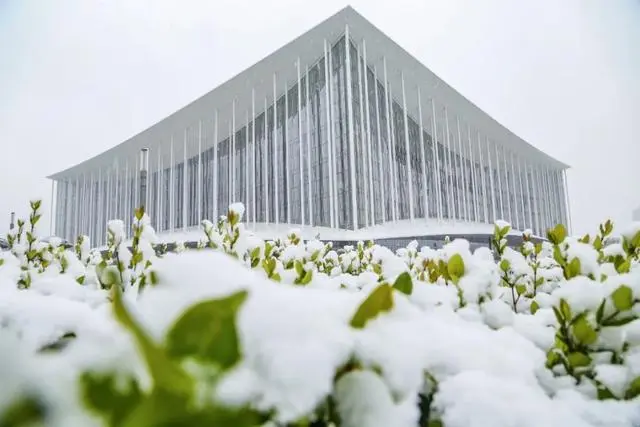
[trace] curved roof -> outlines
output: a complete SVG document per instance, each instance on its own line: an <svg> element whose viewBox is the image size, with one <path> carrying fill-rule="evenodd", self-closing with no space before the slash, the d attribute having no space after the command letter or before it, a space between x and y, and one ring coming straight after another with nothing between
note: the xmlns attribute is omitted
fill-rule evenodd
<svg viewBox="0 0 640 427"><path fill-rule="evenodd" d="M116 146L81 163L47 177L57 180L112 166L115 158L135 160L141 148L149 147L163 153L163 164L168 166L170 135L179 135L202 120L211 120L217 110L219 124L231 122L231 108L233 101L237 111L242 112L251 110L253 92L256 100L256 114L262 113L265 99L273 103L273 78L277 75L277 97L283 95L286 81L288 88L297 82L297 62L299 57L300 64L313 64L324 55L324 41L333 43L343 35L348 25L351 40L358 43L365 39L368 65L382 70L383 58L386 58L390 88L395 95L401 93L402 75L408 88L419 87L423 98L423 110L430 110L424 107L425 99L433 98L439 106L446 105L448 113L458 115L473 129L478 129L491 140L516 152L533 163L543 164L552 169L566 169L568 166L529 144L492 118L446 83L352 8L348 6L281 48L211 91L147 129ZM407 110L410 115L417 116L418 107L417 96L407 96ZM237 129L243 126L243 120L237 120Z"/></svg>

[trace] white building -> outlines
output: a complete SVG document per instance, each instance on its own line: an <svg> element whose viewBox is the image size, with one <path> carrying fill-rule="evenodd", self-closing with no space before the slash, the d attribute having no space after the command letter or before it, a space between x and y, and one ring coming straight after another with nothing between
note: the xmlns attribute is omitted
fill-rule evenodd
<svg viewBox="0 0 640 427"><path fill-rule="evenodd" d="M568 223L565 165L522 140L462 96L352 9L347 7L240 74L139 134L105 152L49 177L53 181L55 234L68 239L86 233L98 245L105 241L107 220L115 218L125 219L129 227L133 209L143 202L158 232L169 232L196 227L202 219L218 218L232 202L243 202L247 208L245 222L254 227L266 224L353 231L399 223L417 235L429 234L429 224L447 222L491 224L496 218L510 221L516 229L532 228L538 236L555 223ZM149 147L148 191L145 201L139 200L139 152Z"/></svg>

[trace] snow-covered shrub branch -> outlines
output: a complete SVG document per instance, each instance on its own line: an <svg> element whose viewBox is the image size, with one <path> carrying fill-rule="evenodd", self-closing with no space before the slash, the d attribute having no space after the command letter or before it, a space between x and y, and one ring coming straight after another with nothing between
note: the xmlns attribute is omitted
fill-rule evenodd
<svg viewBox="0 0 640 427"><path fill-rule="evenodd" d="M135 214L131 244L121 220L108 223L108 244L105 252L90 251L87 237L80 237L70 251L52 241L45 245L37 239L38 204L32 203L32 214L10 237L11 251L0 254L0 357L0 405L0 425L20 426L37 419L48 425L83 426L148 426L173 425L325 427L424 426L634 426L640 421L640 224L622 232L619 243L612 240L613 223L603 223L595 236L571 237L561 225L549 231L547 241L534 244L528 231L517 249L506 245L510 224L497 222L491 247L471 251L468 241L454 240L437 250L412 244L395 252L369 241L339 250L317 239L304 241L297 229L281 240L263 241L242 225L243 205L235 204L215 223L203 221L204 238L193 251L176 242L174 254L159 246L148 218L140 209Z"/></svg>

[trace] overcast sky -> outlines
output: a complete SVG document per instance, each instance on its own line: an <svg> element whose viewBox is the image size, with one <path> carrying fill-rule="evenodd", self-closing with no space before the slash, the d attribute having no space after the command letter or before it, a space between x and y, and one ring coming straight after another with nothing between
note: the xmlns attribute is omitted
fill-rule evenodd
<svg viewBox="0 0 640 427"><path fill-rule="evenodd" d="M256 0L139 0L0 0L0 233L7 229L10 211L26 214L29 198L43 197L48 228L51 184L44 177L101 152L139 132L227 80L348 4L342 1ZM632 209L640 205L640 0L542 0L520 1L496 0L354 0L349 4L447 82L511 130L540 149L573 167L568 174L574 232L593 231L601 220L629 221Z"/></svg>

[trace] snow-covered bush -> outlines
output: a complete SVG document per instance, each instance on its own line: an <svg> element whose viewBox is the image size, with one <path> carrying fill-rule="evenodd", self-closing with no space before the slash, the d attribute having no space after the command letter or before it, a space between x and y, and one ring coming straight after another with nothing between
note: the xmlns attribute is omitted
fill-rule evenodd
<svg viewBox="0 0 640 427"><path fill-rule="evenodd" d="M142 209L135 212L131 244L121 221L110 221L106 251L90 251L87 237L80 237L69 251L54 240L42 245L37 236L40 202L32 202L32 214L9 239L11 250L0 255L0 426L25 426L37 420L53 426L337 426L341 427L404 426L640 426L640 224L623 231L619 243L608 244L614 228L608 221L594 237L571 238L561 225L549 231L547 242L534 244L527 231L519 249L506 246L510 224L497 222L491 249L472 250L465 240L451 240L441 249L419 248L415 241L395 253L370 241L339 249L317 240L303 241L297 229L283 239L266 242L251 233L241 222L245 207L237 203L215 223L203 221L204 238L193 251L178 242L173 253L156 244L155 233Z"/></svg>

